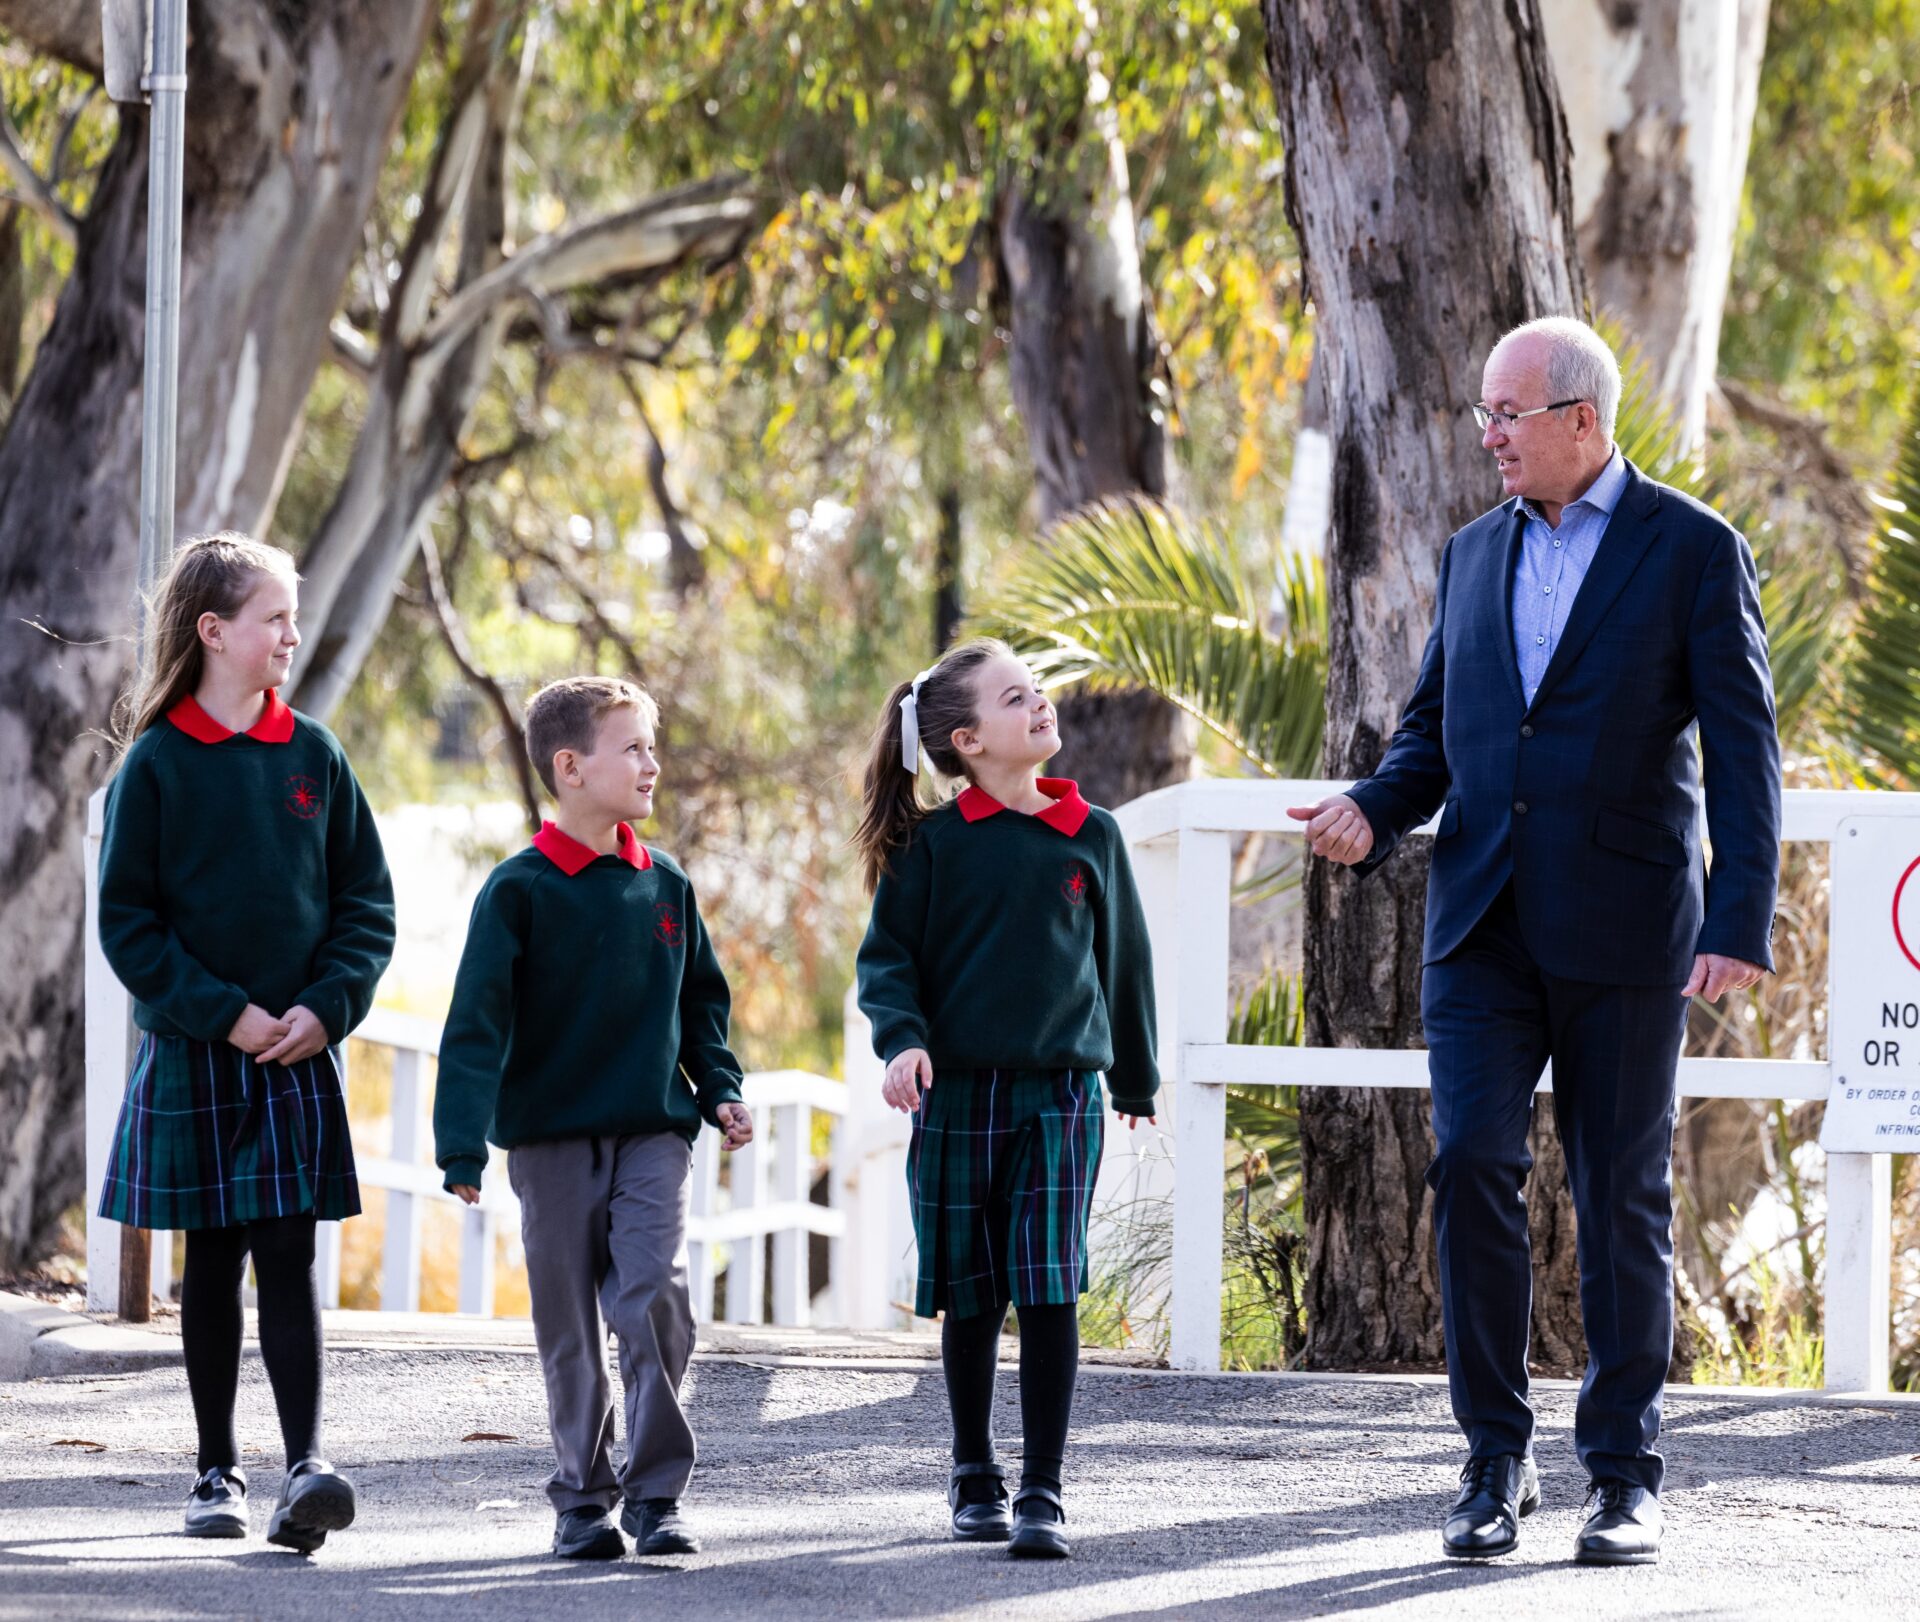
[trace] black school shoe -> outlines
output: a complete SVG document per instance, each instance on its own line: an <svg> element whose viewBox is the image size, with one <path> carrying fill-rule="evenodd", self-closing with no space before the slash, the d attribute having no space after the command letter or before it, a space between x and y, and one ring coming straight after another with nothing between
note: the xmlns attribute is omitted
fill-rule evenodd
<svg viewBox="0 0 1920 1622"><path fill-rule="evenodd" d="M1470 1458L1461 1473L1461 1490L1443 1526L1443 1552L1451 1558L1486 1559L1508 1554L1518 1545L1518 1520L1537 1509L1541 1501L1538 1470L1532 1455L1506 1455Z"/></svg>
<svg viewBox="0 0 1920 1622"><path fill-rule="evenodd" d="M557 1557L567 1559L603 1560L618 1559L626 1553L626 1545L605 1508L589 1504L557 1512L552 1549Z"/></svg>
<svg viewBox="0 0 1920 1622"><path fill-rule="evenodd" d="M952 1517L952 1536L956 1541L1007 1542L1012 1532L1012 1517L1006 1491L1004 1469L997 1461L956 1464L951 1471L948 1496ZM969 1501L962 1491L962 1481L987 1477L993 1484L992 1496L986 1499Z"/></svg>
<svg viewBox="0 0 1920 1622"><path fill-rule="evenodd" d="M1589 1501L1596 1504L1576 1540L1575 1562L1586 1565L1631 1565L1657 1563L1664 1521L1657 1495L1643 1487L1617 1481L1595 1482L1589 1493Z"/></svg>
<svg viewBox="0 0 1920 1622"><path fill-rule="evenodd" d="M678 1499L656 1498L627 1503L622 1510L621 1526L634 1538L637 1552L644 1556L682 1555L699 1553L699 1544L681 1516Z"/></svg>
<svg viewBox="0 0 1920 1622"><path fill-rule="evenodd" d="M1070 1557L1070 1545L1064 1532L1064 1509L1059 1494L1046 1486L1023 1486L1013 1501L1013 1518L1009 1549L1011 1558L1064 1559Z"/></svg>
<svg viewBox="0 0 1920 1622"><path fill-rule="evenodd" d="M343 1529L355 1519L356 1499L352 1485L322 1458L309 1458L297 1462L287 1474L269 1523L267 1542L309 1554L321 1546L329 1532Z"/></svg>
<svg viewBox="0 0 1920 1622"><path fill-rule="evenodd" d="M203 1473L188 1496L185 1509L185 1535L204 1538L238 1539L247 1537L249 1526L245 1475L236 1467L215 1466Z"/></svg>

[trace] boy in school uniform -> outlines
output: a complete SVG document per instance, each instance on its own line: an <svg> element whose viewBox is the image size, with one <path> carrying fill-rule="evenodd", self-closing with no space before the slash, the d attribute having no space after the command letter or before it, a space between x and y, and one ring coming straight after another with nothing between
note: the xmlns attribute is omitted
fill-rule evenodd
<svg viewBox="0 0 1920 1622"><path fill-rule="evenodd" d="M727 1045L729 993L685 874L669 857L638 842L631 825L650 816L658 777L655 702L632 682L578 677L546 686L528 704L525 733L532 762L558 807L532 844L497 866L477 898L442 1042L434 1115L437 1160L450 1193L477 1202L489 1140L507 1150L508 1177L521 1206L532 1312L557 1462L547 1490L557 1515L553 1549L562 1558L617 1559L626 1547L610 1513L622 1501L620 1524L645 1555L697 1552L679 1507L697 1452L679 1394L695 1337L685 1244L692 1144L703 1120L722 1130L729 1150L750 1142L754 1127L740 1092L740 1065ZM612 1462L613 1417L605 1354L608 1324L618 1339L628 1451L617 1475Z"/></svg>

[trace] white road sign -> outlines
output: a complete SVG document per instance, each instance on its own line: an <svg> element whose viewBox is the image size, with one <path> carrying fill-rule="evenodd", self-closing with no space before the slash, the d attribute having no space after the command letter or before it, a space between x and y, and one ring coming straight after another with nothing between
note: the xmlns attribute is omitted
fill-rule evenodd
<svg viewBox="0 0 1920 1622"><path fill-rule="evenodd" d="M1920 1152L1920 818L1863 816L1843 820L1833 841L1830 944L1830 1050L1834 1074L1820 1142L1825 1150L1845 1152Z"/></svg>

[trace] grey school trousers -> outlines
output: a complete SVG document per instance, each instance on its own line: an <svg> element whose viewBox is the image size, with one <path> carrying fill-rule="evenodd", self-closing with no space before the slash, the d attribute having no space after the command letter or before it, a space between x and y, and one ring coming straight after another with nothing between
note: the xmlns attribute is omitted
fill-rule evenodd
<svg viewBox="0 0 1920 1622"><path fill-rule="evenodd" d="M678 1396L695 1340L685 1244L692 1154L685 1139L672 1132L572 1140L513 1147L508 1154L509 1181L520 1203L535 1336L545 1380L556 1467L546 1489L556 1512L588 1504L611 1509L619 1499L679 1498L690 1479L697 1445ZM608 1326L616 1335L625 1400L627 1457L617 1476L612 1462L613 1414L605 1356Z"/></svg>

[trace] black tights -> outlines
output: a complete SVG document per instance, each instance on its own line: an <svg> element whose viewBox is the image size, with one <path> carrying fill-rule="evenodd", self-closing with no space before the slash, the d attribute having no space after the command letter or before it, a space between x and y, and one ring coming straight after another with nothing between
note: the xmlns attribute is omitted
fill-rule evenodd
<svg viewBox="0 0 1920 1622"><path fill-rule="evenodd" d="M1020 1382L1024 1453L1020 1487L1045 1486L1058 1493L1078 1365L1077 1302L1019 1308ZM1007 1309L1003 1307L968 1317L945 1316L942 1331L942 1354L954 1430L954 1462L983 1462L993 1458L992 1419L998 1344Z"/></svg>
<svg viewBox="0 0 1920 1622"><path fill-rule="evenodd" d="M318 1453L322 1386L322 1339L314 1269L316 1223L311 1214L188 1232L181 1290L181 1326L186 1370L198 1431L198 1471L238 1465L234 1415L243 1333L241 1290L248 1254L253 1257L257 1285L259 1342L280 1418L288 1466Z"/></svg>

